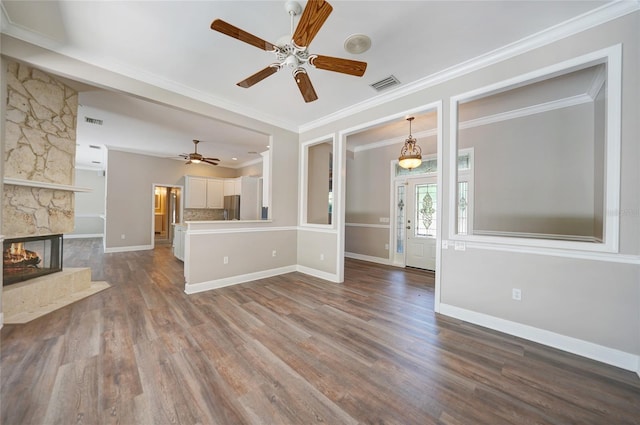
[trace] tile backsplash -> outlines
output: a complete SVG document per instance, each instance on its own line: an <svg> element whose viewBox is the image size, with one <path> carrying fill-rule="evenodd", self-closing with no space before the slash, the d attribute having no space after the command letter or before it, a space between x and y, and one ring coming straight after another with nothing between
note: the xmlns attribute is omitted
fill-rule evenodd
<svg viewBox="0 0 640 425"><path fill-rule="evenodd" d="M224 209L184 209L183 216L183 221L199 221L220 220L224 220Z"/></svg>

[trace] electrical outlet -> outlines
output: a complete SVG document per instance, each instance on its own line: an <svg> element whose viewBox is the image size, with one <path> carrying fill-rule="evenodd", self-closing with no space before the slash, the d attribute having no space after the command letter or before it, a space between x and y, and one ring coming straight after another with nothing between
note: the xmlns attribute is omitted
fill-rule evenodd
<svg viewBox="0 0 640 425"><path fill-rule="evenodd" d="M389 244L385 244L385 250L387 250L388 252L389 248Z"/></svg>
<svg viewBox="0 0 640 425"><path fill-rule="evenodd" d="M521 289L515 288L513 288L512 291L512 299L514 300L521 301L522 299L522 294Z"/></svg>
<svg viewBox="0 0 640 425"><path fill-rule="evenodd" d="M448 249L448 247L449 245L447 240L443 240L445 241L442 241L442 249Z"/></svg>
<svg viewBox="0 0 640 425"><path fill-rule="evenodd" d="M380 217L379 220L382 223L389 223L389 218L387 217Z"/></svg>
<svg viewBox="0 0 640 425"><path fill-rule="evenodd" d="M124 239L126 238L125 234L121 234L121 239L125 240Z"/></svg>
<svg viewBox="0 0 640 425"><path fill-rule="evenodd" d="M277 253L276 249L275 251L274 249L272 252L272 257L276 257Z"/></svg>
<svg viewBox="0 0 640 425"><path fill-rule="evenodd" d="M454 245L454 250L459 251L464 251L466 250L466 246L465 242L462 242L456 241Z"/></svg>
<svg viewBox="0 0 640 425"><path fill-rule="evenodd" d="M223 264L228 264L228 256L224 256L223 259Z"/></svg>
<svg viewBox="0 0 640 425"><path fill-rule="evenodd" d="M323 261L324 261L325 257L324 258L324 254L320 254L320 260Z"/></svg>

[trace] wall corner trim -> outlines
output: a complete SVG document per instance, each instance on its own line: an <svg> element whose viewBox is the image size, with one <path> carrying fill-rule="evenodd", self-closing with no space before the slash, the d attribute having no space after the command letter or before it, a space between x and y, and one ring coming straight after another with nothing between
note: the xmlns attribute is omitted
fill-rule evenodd
<svg viewBox="0 0 640 425"><path fill-rule="evenodd" d="M558 349L607 364L637 373L640 377L640 355L629 353L623 351L541 329L469 310L446 304L440 303L440 314L456 318L471 323Z"/></svg>

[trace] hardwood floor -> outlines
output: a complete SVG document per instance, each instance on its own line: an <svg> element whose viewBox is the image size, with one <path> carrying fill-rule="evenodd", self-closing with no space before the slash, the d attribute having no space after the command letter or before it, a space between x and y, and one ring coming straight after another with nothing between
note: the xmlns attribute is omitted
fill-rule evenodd
<svg viewBox="0 0 640 425"><path fill-rule="evenodd" d="M65 244L65 266L91 266L94 280L108 280L114 287L25 325L5 325L1 333L1 424L314 424L640 424L640 380L635 374L438 315L433 313L433 275L429 272L399 269L347 259L343 285L295 273L188 296L183 291L182 264L171 255L169 247L129 253L102 254L99 240L67 240Z"/></svg>

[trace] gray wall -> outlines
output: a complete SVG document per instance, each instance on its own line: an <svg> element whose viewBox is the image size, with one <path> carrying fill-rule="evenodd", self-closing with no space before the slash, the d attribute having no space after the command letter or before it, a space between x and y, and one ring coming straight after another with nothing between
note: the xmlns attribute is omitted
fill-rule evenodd
<svg viewBox="0 0 640 425"><path fill-rule="evenodd" d="M372 149L363 149L353 153L351 157L347 159L346 172L346 187L345 220L347 224L345 231L345 252L388 260L392 251L392 245L388 251L385 247L389 242L392 223L381 223L380 218L391 218L393 214L390 210L391 178L390 162L397 159L401 148L404 142L404 138L398 138L397 143ZM418 138L418 144L421 148L424 156L436 154L436 136ZM380 140L371 140L372 144ZM349 226L349 224L355 224L361 226ZM379 226L388 226L383 229Z"/></svg>
<svg viewBox="0 0 640 425"><path fill-rule="evenodd" d="M637 165L640 161L640 106L637 101L640 90L639 41L640 13L636 12L503 61L424 89L390 102L303 133L300 140L305 141L435 102L443 100L443 154L446 159L450 155L449 100L453 96L496 83L585 54L620 43L623 49L622 98L621 211L607 211L607 214L620 214L620 255L604 256L585 255L586 259L573 258L560 252L544 254L510 252L499 245L486 248L470 246L464 251L449 249L442 251L442 264L438 273L441 279L441 303L473 313L525 325L633 354L640 355L640 232L640 169ZM444 239L448 239L449 219L448 195L451 184L448 164L443 164L444 178L442 182L444 216L441 221ZM522 289L523 301L511 301L511 290L514 286Z"/></svg>
<svg viewBox="0 0 640 425"><path fill-rule="evenodd" d="M593 236L594 222L594 169L593 104L589 103L460 130L458 148L474 148L473 176L474 180L474 231L518 232L566 235Z"/></svg>
<svg viewBox="0 0 640 425"><path fill-rule="evenodd" d="M105 248L114 248L152 246L153 242L151 235L153 199L153 185L184 185L183 177L187 175L217 177L235 177L236 171L232 169L211 166L206 164L195 164L187 165L182 161L161 158L113 150L109 150L107 171L106 222ZM124 234L125 238L120 237Z"/></svg>

